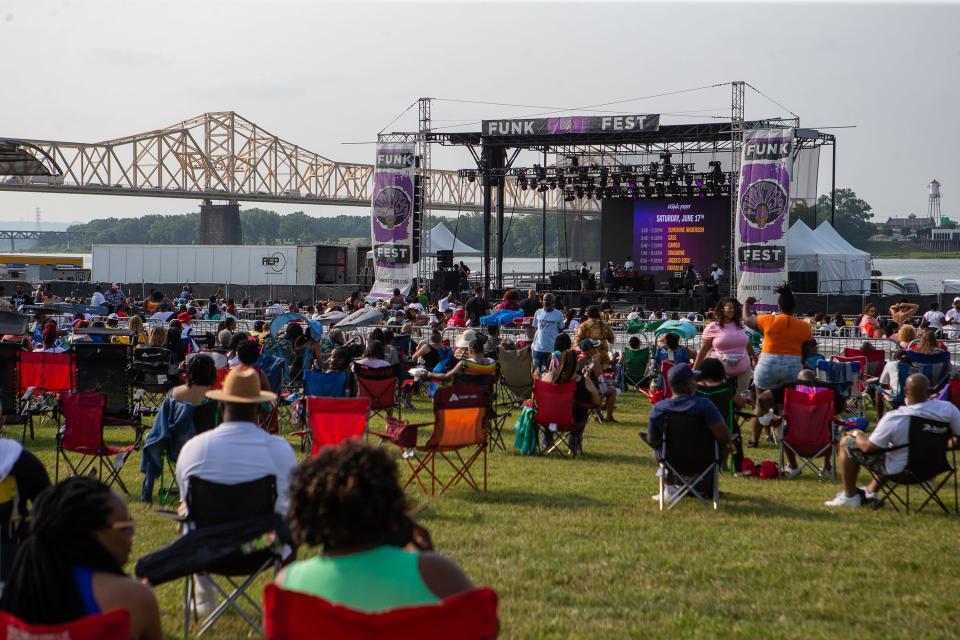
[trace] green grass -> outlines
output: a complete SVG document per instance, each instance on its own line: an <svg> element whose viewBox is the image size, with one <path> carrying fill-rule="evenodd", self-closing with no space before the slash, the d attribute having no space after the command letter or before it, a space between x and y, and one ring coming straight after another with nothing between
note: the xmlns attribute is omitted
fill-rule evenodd
<svg viewBox="0 0 960 640"><path fill-rule="evenodd" d="M650 497L656 490L652 452L636 436L644 426L647 404L634 392L622 399L618 425L588 425L582 459L522 458L514 450L493 452L489 460L489 492L480 495L463 486L431 502L419 518L430 530L438 550L456 560L477 584L493 586L500 595L501 638L735 637L955 637L960 615L952 600L960 565L956 549L958 519L932 513L902 518L889 508L876 512L869 509L833 511L821 505L838 490L838 483L819 483L808 473L789 483L723 476L721 510L714 512L689 499L669 513L660 513ZM173 525L131 497L130 508L138 522L133 559L171 541L175 535ZM168 637L179 637L182 581L156 588ZM29 445L53 471L53 427L46 426ZM249 637L237 616L232 615L207 635L213 639ZM122 474L132 492L140 493L139 454L133 454ZM777 458L771 444L748 454L755 460ZM110 427L107 437L121 441L129 432ZM427 417L425 410L413 414L418 421ZM512 445L512 429L504 438Z"/></svg>

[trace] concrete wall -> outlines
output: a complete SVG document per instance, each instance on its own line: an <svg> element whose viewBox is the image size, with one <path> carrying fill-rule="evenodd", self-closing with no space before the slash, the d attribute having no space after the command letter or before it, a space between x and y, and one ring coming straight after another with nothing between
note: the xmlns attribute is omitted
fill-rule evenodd
<svg viewBox="0 0 960 640"><path fill-rule="evenodd" d="M207 244L236 245L242 244L242 230L240 220L238 204L217 205L205 203L200 206L200 221L198 229L198 239L197 243L203 245Z"/></svg>

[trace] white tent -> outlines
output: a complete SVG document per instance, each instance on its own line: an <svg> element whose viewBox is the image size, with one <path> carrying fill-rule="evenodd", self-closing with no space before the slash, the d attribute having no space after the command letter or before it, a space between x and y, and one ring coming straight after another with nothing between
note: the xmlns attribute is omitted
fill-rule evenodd
<svg viewBox="0 0 960 640"><path fill-rule="evenodd" d="M793 272L817 272L818 293L860 293L864 290L869 291L870 283L870 254L857 249L844 240L826 221L814 232L802 221L798 221L789 230L787 235L788 247L788 271Z"/></svg>
<svg viewBox="0 0 960 640"><path fill-rule="evenodd" d="M453 233L449 230L443 222L439 222L430 232L430 243L425 249L424 253L427 255L435 256L439 250L452 250L455 256L480 255L481 251L467 245L455 237Z"/></svg>

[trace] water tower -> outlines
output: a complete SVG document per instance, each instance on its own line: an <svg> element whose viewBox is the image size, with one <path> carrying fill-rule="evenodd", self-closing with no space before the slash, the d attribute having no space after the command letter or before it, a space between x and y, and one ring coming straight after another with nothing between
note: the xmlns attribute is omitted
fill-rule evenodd
<svg viewBox="0 0 960 640"><path fill-rule="evenodd" d="M940 183L934 178L928 185L928 191L929 195L928 204L928 216L933 222L934 226L939 227L941 224L941 204Z"/></svg>

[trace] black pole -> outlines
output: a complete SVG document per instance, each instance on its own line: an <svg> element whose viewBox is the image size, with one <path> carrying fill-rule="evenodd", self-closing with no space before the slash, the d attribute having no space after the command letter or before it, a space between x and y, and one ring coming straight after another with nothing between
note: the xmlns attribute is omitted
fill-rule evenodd
<svg viewBox="0 0 960 640"><path fill-rule="evenodd" d="M834 137L832 147L832 166L831 189L831 226L835 226L835 212L836 180L836 140Z"/></svg>
<svg viewBox="0 0 960 640"><path fill-rule="evenodd" d="M483 159L484 169L482 177L483 183L483 263L482 268L483 274L484 290L489 292L490 284L490 233L491 211L491 199L492 193L490 181L486 167L488 164L486 156L486 150L484 150Z"/></svg>
<svg viewBox="0 0 960 640"><path fill-rule="evenodd" d="M541 270L541 283L546 283L546 227L547 205L547 192L543 190L542 229L542 248L541 255L542 259ZM547 167L547 153L545 148L544 152L543 167Z"/></svg>
<svg viewBox="0 0 960 640"><path fill-rule="evenodd" d="M497 247L496 260L496 285L499 291L503 289L503 260L504 238L504 210L505 188L505 176L501 174L497 179L496 231Z"/></svg>

